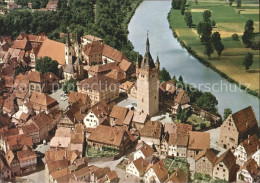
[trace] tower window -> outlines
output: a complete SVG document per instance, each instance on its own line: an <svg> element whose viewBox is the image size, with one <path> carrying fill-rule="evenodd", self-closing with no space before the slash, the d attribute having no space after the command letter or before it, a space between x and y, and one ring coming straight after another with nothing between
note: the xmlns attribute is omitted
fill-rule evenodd
<svg viewBox="0 0 260 183"><path fill-rule="evenodd" d="M156 96L153 98L156 99Z"/></svg>
<svg viewBox="0 0 260 183"><path fill-rule="evenodd" d="M142 97L142 102L144 102L144 99Z"/></svg>

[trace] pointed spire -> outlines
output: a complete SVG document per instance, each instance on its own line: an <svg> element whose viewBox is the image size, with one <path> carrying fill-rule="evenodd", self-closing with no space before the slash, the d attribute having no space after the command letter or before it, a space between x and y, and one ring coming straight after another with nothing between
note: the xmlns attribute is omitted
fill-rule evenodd
<svg viewBox="0 0 260 183"><path fill-rule="evenodd" d="M160 63L158 54L157 52L157 56L156 63Z"/></svg>
<svg viewBox="0 0 260 183"><path fill-rule="evenodd" d="M146 48L146 52L150 52L150 48L149 37L149 32L147 30L147 35Z"/></svg>
<svg viewBox="0 0 260 183"><path fill-rule="evenodd" d="M67 33L66 38L66 46L71 46L70 37L69 38L69 33Z"/></svg>

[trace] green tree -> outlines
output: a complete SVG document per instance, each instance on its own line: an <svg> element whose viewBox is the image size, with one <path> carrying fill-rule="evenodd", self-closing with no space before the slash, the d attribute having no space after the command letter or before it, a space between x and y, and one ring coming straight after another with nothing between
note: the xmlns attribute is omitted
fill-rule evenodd
<svg viewBox="0 0 260 183"><path fill-rule="evenodd" d="M232 6L234 0L229 0L229 6Z"/></svg>
<svg viewBox="0 0 260 183"><path fill-rule="evenodd" d="M195 0L195 4L198 5L198 0Z"/></svg>
<svg viewBox="0 0 260 183"><path fill-rule="evenodd" d="M200 22L197 29L199 34L201 35L201 42L204 43L205 43L211 39L212 27L210 22Z"/></svg>
<svg viewBox="0 0 260 183"><path fill-rule="evenodd" d="M245 56L244 61L243 59L243 63L242 63L246 70L247 71L248 71L250 66L252 66L253 62L253 54L251 53L247 53Z"/></svg>
<svg viewBox="0 0 260 183"><path fill-rule="evenodd" d="M175 9L180 9L181 4L181 0L172 0L172 8Z"/></svg>
<svg viewBox="0 0 260 183"><path fill-rule="evenodd" d="M219 57L220 59L220 56L223 50L224 50L224 46L222 42L221 41L221 37L219 33L220 32L214 32L212 35L212 42L216 51L217 51Z"/></svg>
<svg viewBox="0 0 260 183"><path fill-rule="evenodd" d="M181 105L178 105L177 112L177 120L179 120L180 119L182 114L182 110Z"/></svg>
<svg viewBox="0 0 260 183"><path fill-rule="evenodd" d="M63 86L62 88L65 94L66 93L67 94L71 91L77 91L77 84L76 86L77 81L75 79L71 78L71 79L66 81Z"/></svg>
<svg viewBox="0 0 260 183"><path fill-rule="evenodd" d="M242 0L236 0L237 2L237 7L241 7L242 2L240 1Z"/></svg>
<svg viewBox="0 0 260 183"><path fill-rule="evenodd" d="M231 113L232 115L232 110L229 108L225 108L224 111L224 122Z"/></svg>
<svg viewBox="0 0 260 183"><path fill-rule="evenodd" d="M160 69L159 76L159 78L161 82L163 81L167 81L171 80L171 77L169 72L164 68L163 67L161 71Z"/></svg>
<svg viewBox="0 0 260 183"><path fill-rule="evenodd" d="M204 123L200 123L200 129L205 129L206 128L206 124Z"/></svg>
<svg viewBox="0 0 260 183"><path fill-rule="evenodd" d="M42 6L41 5L40 1L32 1L32 8L34 9L38 9Z"/></svg>
<svg viewBox="0 0 260 183"><path fill-rule="evenodd" d="M184 83L183 80L183 78L181 74L178 79L178 80L180 83Z"/></svg>
<svg viewBox="0 0 260 183"><path fill-rule="evenodd" d="M36 65L35 69L40 72L42 73L46 73L51 72L56 75L58 75L58 62L55 60L53 60L49 57L42 57L44 58L40 58L36 60Z"/></svg>
<svg viewBox="0 0 260 183"><path fill-rule="evenodd" d="M205 10L203 13L203 21L206 22L211 22L210 17L211 19L211 11L209 10Z"/></svg>
<svg viewBox="0 0 260 183"><path fill-rule="evenodd" d="M182 3L180 7L181 13L181 15L184 15L185 9L185 4Z"/></svg>
<svg viewBox="0 0 260 183"><path fill-rule="evenodd" d="M196 104L203 109L207 111L215 114L217 112L217 108L216 107L218 104L218 102L215 96L209 92L205 92L197 99Z"/></svg>
<svg viewBox="0 0 260 183"><path fill-rule="evenodd" d="M204 54L208 56L209 59L211 59L211 54L214 53L214 49L212 43L212 41L210 40L206 42L205 45Z"/></svg>
<svg viewBox="0 0 260 183"><path fill-rule="evenodd" d="M239 39L239 38L238 34L233 34L232 37L233 40L238 41Z"/></svg>
<svg viewBox="0 0 260 183"><path fill-rule="evenodd" d="M186 23L189 28L191 28L191 27L193 23L192 16L191 12L185 12L184 16L185 14L184 18Z"/></svg>
<svg viewBox="0 0 260 183"><path fill-rule="evenodd" d="M250 19L248 20L247 21L245 25L245 29L244 33L242 37L243 43L244 43L246 47L252 47L253 41L252 41L254 29L253 24L254 26L254 21Z"/></svg>

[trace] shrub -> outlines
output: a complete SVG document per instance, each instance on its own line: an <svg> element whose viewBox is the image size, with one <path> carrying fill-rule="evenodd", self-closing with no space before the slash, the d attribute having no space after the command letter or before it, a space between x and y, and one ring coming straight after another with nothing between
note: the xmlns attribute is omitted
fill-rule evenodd
<svg viewBox="0 0 260 183"><path fill-rule="evenodd" d="M233 34L232 37L233 40L238 41L239 39L239 38L238 34Z"/></svg>
<svg viewBox="0 0 260 183"><path fill-rule="evenodd" d="M200 126L201 129L205 129L206 128L206 124L205 123L201 123Z"/></svg>

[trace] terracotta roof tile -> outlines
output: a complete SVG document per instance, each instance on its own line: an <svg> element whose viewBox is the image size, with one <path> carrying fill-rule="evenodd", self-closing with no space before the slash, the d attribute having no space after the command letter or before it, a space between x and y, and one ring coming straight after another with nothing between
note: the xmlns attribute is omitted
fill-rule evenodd
<svg viewBox="0 0 260 183"><path fill-rule="evenodd" d="M51 40L47 38L43 41L43 43L41 47L37 56L38 58L47 56L52 58L52 60L56 60L61 65L65 65L65 44L55 41Z"/></svg>
<svg viewBox="0 0 260 183"><path fill-rule="evenodd" d="M153 169L158 178L161 182L163 182L167 179L168 175L168 172L165 166L165 165L161 159L160 161L159 161L152 166Z"/></svg>
<svg viewBox="0 0 260 183"><path fill-rule="evenodd" d="M130 69L131 63L132 62L127 61L129 60L123 59L121 63L119 64L119 68L123 71L125 72L128 71L129 67Z"/></svg>
<svg viewBox="0 0 260 183"><path fill-rule="evenodd" d="M126 91L129 91L132 87L134 84L133 82L127 81L123 83L120 85L120 88Z"/></svg>
<svg viewBox="0 0 260 183"><path fill-rule="evenodd" d="M162 123L158 121L157 122L153 121L148 121L141 130L140 133L141 136L150 137L156 138L160 138L162 134Z"/></svg>
<svg viewBox="0 0 260 183"><path fill-rule="evenodd" d="M142 176L145 172L147 169L149 164L141 157L139 158L138 159L133 161L133 163L139 172L140 176Z"/></svg>
<svg viewBox="0 0 260 183"><path fill-rule="evenodd" d="M17 153L17 157L21 163L21 161L26 161L32 159L37 158L37 157L36 153L29 148L25 148L27 149L23 149L22 151L18 151Z"/></svg>
<svg viewBox="0 0 260 183"><path fill-rule="evenodd" d="M88 136L88 141L92 141L101 143L109 145L114 145L112 146L120 147L121 143L122 143L123 137L126 131L120 128L106 126L100 125L90 134L89 138Z"/></svg>
<svg viewBox="0 0 260 183"><path fill-rule="evenodd" d="M180 169L176 170L178 171L173 172L169 178L170 179L167 179L166 183L188 183L189 177L188 178L188 173L187 173Z"/></svg>
<svg viewBox="0 0 260 183"><path fill-rule="evenodd" d="M171 145L183 146L187 147L188 146L189 138L188 134L173 133L169 135L169 139L168 144Z"/></svg>
<svg viewBox="0 0 260 183"><path fill-rule="evenodd" d="M244 165L240 170L246 169L253 179L257 177L258 176L260 171L258 166L255 160L254 159L250 159L252 160L247 161Z"/></svg>
<svg viewBox="0 0 260 183"><path fill-rule="evenodd" d="M232 113L232 117L237 128L240 133L248 130L252 128L257 128L258 124L258 123L253 110L251 106L248 107L243 109L233 114Z"/></svg>
<svg viewBox="0 0 260 183"><path fill-rule="evenodd" d="M255 152L256 152L260 145L260 143L257 135L255 134L251 136L240 143L241 146L243 146L247 154L247 156L249 156L253 154Z"/></svg>
<svg viewBox="0 0 260 183"><path fill-rule="evenodd" d="M127 114L128 110L127 108L116 105L114 105L110 114L110 118L112 118L124 120Z"/></svg>
<svg viewBox="0 0 260 183"><path fill-rule="evenodd" d="M117 175L116 171L112 170L114 171L111 171L108 173L107 174L108 179L111 181L112 181L118 178L118 173Z"/></svg>
<svg viewBox="0 0 260 183"><path fill-rule="evenodd" d="M42 93L35 91L34 91L31 96L30 98L30 102L33 104L36 103L34 104L44 105L42 106L46 106L50 107L48 106L58 105L58 102L47 94L46 93Z"/></svg>
<svg viewBox="0 0 260 183"><path fill-rule="evenodd" d="M233 154L230 149L228 150L223 154L219 157L215 163L215 165L220 164L218 163L223 162L229 171L234 168L235 168L236 164L236 158Z"/></svg>
<svg viewBox="0 0 260 183"><path fill-rule="evenodd" d="M149 157L149 156L153 155L154 151L153 148L148 145L144 142L140 142L143 144L136 150L140 150L143 154L145 157Z"/></svg>
<svg viewBox="0 0 260 183"><path fill-rule="evenodd" d="M212 150L208 149L203 149L205 150L200 151L198 155L195 157L195 161L199 160L200 158L204 156L210 161L213 166L214 166L215 162L217 161L217 157L216 155Z"/></svg>
<svg viewBox="0 0 260 183"><path fill-rule="evenodd" d="M210 134L206 132L200 132L190 131L189 134L190 134L189 139L189 143L188 148L191 149L209 149L210 147Z"/></svg>

